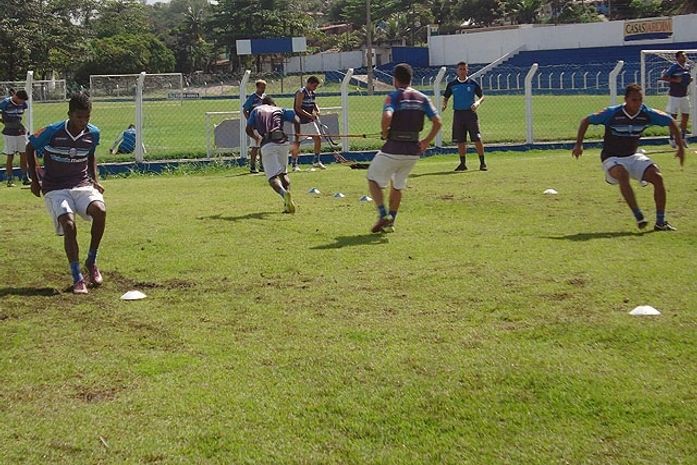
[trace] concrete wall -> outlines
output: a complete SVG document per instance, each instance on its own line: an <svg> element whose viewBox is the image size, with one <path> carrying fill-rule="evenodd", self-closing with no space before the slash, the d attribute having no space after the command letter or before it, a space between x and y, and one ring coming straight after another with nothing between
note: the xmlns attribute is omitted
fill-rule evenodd
<svg viewBox="0 0 697 465"><path fill-rule="evenodd" d="M295 56L291 57L285 68L286 73L303 72L316 72L342 70L349 68L359 68L363 66L363 51L351 51L349 52L328 52L305 56Z"/></svg>
<svg viewBox="0 0 697 465"><path fill-rule="evenodd" d="M517 28L494 31L472 32L465 34L438 36L431 36L429 40L430 66L453 65L462 60L471 63L489 63L523 45L525 50L545 50L649 44L665 46L666 50L671 48L670 43L697 41L697 14L673 16L673 36L667 39L624 42L624 21L552 26L542 25L522 25Z"/></svg>

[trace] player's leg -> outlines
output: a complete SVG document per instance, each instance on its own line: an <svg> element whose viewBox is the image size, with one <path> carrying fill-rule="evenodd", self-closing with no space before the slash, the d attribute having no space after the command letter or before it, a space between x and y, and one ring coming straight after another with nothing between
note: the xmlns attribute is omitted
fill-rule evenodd
<svg viewBox="0 0 697 465"><path fill-rule="evenodd" d="M473 112L467 112L466 128L469 135L470 139L474 144L479 158L481 171L487 171L487 166L484 157L484 147L481 139L481 135L478 120L478 113L471 111Z"/></svg>
<svg viewBox="0 0 697 465"><path fill-rule="evenodd" d="M19 152L20 158L20 167L22 175L22 185L30 185L31 183L30 177L28 171L28 165L25 151Z"/></svg>
<svg viewBox="0 0 697 465"><path fill-rule="evenodd" d="M673 134L674 133L670 132L669 137L669 143L671 147L672 148L676 148L676 144L674 138L673 139ZM678 119L678 114L676 113L671 113L672 118L677 121Z"/></svg>
<svg viewBox="0 0 697 465"><path fill-rule="evenodd" d="M616 165L608 170L608 174L616 181L620 188L620 191L625 201L632 211L637 222L638 227L642 229L646 227L647 223L641 210L638 206L634 192L630 184L630 178L629 173L625 167L621 165Z"/></svg>
<svg viewBox="0 0 697 465"><path fill-rule="evenodd" d="M371 229L371 232L376 233L382 232L383 227L390 223L393 219L389 215L384 203L383 189L387 187L389 180L392 174L392 170L390 160L379 151L370 164L367 175L369 191L372 197L378 213L378 219Z"/></svg>
<svg viewBox="0 0 697 465"><path fill-rule="evenodd" d="M418 158L414 157L402 157L401 159L395 162L394 172L391 178L391 187L389 201L389 217L391 217L391 221L387 226L383 228L383 232L394 232L394 223L396 220L402 197L402 192L407 186L407 179L415 164Z"/></svg>
<svg viewBox="0 0 697 465"><path fill-rule="evenodd" d="M455 169L455 171L467 171L466 161L467 143L465 126L463 116L463 111L454 111L452 131L452 139L458 146L459 164Z"/></svg>
<svg viewBox="0 0 697 465"><path fill-rule="evenodd" d="M6 171L5 175L7 183L7 187L14 187L15 185L13 179L14 178L13 173L13 167L14 153L10 154L11 153L6 153Z"/></svg>
<svg viewBox="0 0 697 465"><path fill-rule="evenodd" d="M681 115L681 134L683 141L684 148L685 147L687 147L687 138L686 140L687 133L687 129L689 121L689 112L683 112Z"/></svg>
<svg viewBox="0 0 697 465"><path fill-rule="evenodd" d="M255 146L251 148L250 153L250 172L252 173L256 173L258 172L256 164L257 164L258 152L259 148Z"/></svg>
<svg viewBox="0 0 697 465"><path fill-rule="evenodd" d="M313 137L314 146L314 150L313 167L323 170L327 168L325 166L321 161L321 138L318 136Z"/></svg>
<svg viewBox="0 0 697 465"><path fill-rule="evenodd" d="M106 216L106 208L103 201L96 200L91 202L87 208L86 213L92 218L91 237L89 250L85 265L88 270L92 284L98 286L102 284L103 280L101 273L96 263L98 250L105 230Z"/></svg>
<svg viewBox="0 0 697 465"><path fill-rule="evenodd" d="M64 240L64 247L67 258L69 262L73 283L72 291L76 294L85 294L88 292L84 278L80 270L79 255L79 246L77 240L77 231L74 214L70 213L66 213L58 217L57 221L62 229Z"/></svg>
<svg viewBox="0 0 697 465"><path fill-rule="evenodd" d="M643 174L643 180L653 185L654 189L654 198L656 209L656 223L653 230L660 231L672 231L676 229L665 220L665 215L666 199L667 197L662 174L656 165L650 165Z"/></svg>

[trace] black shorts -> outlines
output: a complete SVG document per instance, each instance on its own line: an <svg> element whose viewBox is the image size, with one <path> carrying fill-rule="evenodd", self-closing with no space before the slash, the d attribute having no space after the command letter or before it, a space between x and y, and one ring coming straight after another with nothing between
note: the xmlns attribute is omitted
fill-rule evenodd
<svg viewBox="0 0 697 465"><path fill-rule="evenodd" d="M478 116L476 112L469 110L455 110L452 128L452 142L461 143L467 142L467 133L469 133L469 137L472 142L477 142L481 141L480 131L478 121Z"/></svg>

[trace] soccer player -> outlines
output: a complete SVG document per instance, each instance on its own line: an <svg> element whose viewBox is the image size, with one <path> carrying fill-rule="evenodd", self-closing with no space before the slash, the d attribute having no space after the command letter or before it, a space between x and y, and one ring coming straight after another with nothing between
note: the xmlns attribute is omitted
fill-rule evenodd
<svg viewBox="0 0 697 465"><path fill-rule="evenodd" d="M112 154L122 153L129 154L134 152L136 144L136 131L135 127L132 123L117 139L114 143L110 149L110 153Z"/></svg>
<svg viewBox="0 0 697 465"><path fill-rule="evenodd" d="M22 172L22 182L25 186L30 184L27 168L26 156L25 152L26 148L26 129L23 125L21 120L24 113L28 108L27 102L28 98L28 94L25 90L21 89L15 92L11 91L10 96L5 98L0 101L0 120L4 126L2 132L4 140L4 152L6 156L6 175L8 187L14 187L13 176L13 164L15 152L20 154L20 168Z"/></svg>
<svg viewBox="0 0 697 465"><path fill-rule="evenodd" d="M654 197L656 208L656 216L655 231L673 231L677 230L665 219L666 193L662 175L658 167L649 157L638 151L639 141L644 130L651 125L668 126L672 134L676 137L677 149L676 155L682 165L684 161L684 150L677 123L667 114L650 108L643 104L643 91L639 84L631 84L626 88L624 104L608 107L602 111L591 115L581 120L577 135L576 143L572 151L572 156L579 158L583 152L583 140L589 124L604 125L605 129L601 158L606 180L610 184L619 184L621 194L632 211L639 229L644 229L648 223L637 203L634 192L630 184L630 177L645 185L650 182L654 187Z"/></svg>
<svg viewBox="0 0 697 465"><path fill-rule="evenodd" d="M315 76L311 76L306 80L306 85L298 90L295 95L294 110L299 119L301 124L300 129L302 134L313 134L314 150L313 167L323 170L327 168L322 164L320 157L321 147L321 141L319 128L317 118L320 114L320 110L316 102L316 96L315 92L321 81ZM292 159L293 167L293 171L299 171L298 161L297 156Z"/></svg>
<svg viewBox="0 0 697 465"><path fill-rule="evenodd" d="M685 139L690 111L690 103L688 93L688 89L692 79L690 72L690 67L687 63L687 54L683 51L678 51L675 55L676 62L669 67L660 79L669 83L669 93L668 104L666 108L666 112L671 114L673 118L677 120L678 113L681 114L680 126L681 130L681 137L683 140L683 146L687 147ZM671 133L670 140L671 147L676 148L676 142Z"/></svg>
<svg viewBox="0 0 697 465"><path fill-rule="evenodd" d="M428 97L422 93L410 87L413 71L410 65L402 63L395 66L393 73L393 83L396 89L387 96L384 105L381 123L382 135L386 142L371 162L367 175L369 189L378 211L378 220L371 229L372 233L394 232L394 224L402 198L402 190L406 188L407 177L420 156L428 147L442 126L441 119ZM431 130L424 139L418 139L423 128L425 116L431 120ZM391 187L389 198L389 212L384 206L383 191L391 180Z"/></svg>
<svg viewBox="0 0 697 465"><path fill-rule="evenodd" d="M457 143L460 162L454 171L466 171L467 133L474 144L479 156L481 171L487 171L484 155L484 148L481 139L477 110L484 98L481 87L475 80L468 77L468 64L460 61L457 66L457 78L447 84L442 107L442 111L446 110L449 98L454 95L454 116L452 128L452 140Z"/></svg>
<svg viewBox="0 0 697 465"><path fill-rule="evenodd" d="M106 211L103 195L104 187L99 183L95 155L95 151L100 139L99 129L89 123L91 111L91 102L86 93L73 95L69 102L68 119L50 125L41 129L29 138L27 149L28 161L31 171L36 173L36 163L35 152L43 153L44 167L41 181L34 175L31 184L31 192L39 198L42 193L57 234L64 236L64 247L68 259L73 280L72 291L76 294L88 294L86 282L81 271L79 260L79 248L77 239L76 214L91 222L91 241L85 265L89 274L89 280L93 286L100 286L104 280L96 263L98 249L105 229Z"/></svg>
<svg viewBox="0 0 697 465"><path fill-rule="evenodd" d="M293 151L296 155L299 145L299 119L293 110L285 109L276 106L274 100L266 95L262 100L262 104L252 110L247 121L246 133L260 145L261 157L269 184L273 190L281 196L284 202L284 213L295 213L296 206L291 197L290 188L290 182L287 171L289 148L289 139L282 129L284 121L294 122L296 136Z"/></svg>
<svg viewBox="0 0 697 465"><path fill-rule="evenodd" d="M249 118L252 109L260 105L265 94L267 84L265 80L260 79L255 82L256 89L255 92L248 97L243 106L243 111L245 119ZM259 146L253 137L251 140L250 167L250 173L258 173L256 166L257 159L259 150ZM261 168L263 172L263 163L261 163Z"/></svg>

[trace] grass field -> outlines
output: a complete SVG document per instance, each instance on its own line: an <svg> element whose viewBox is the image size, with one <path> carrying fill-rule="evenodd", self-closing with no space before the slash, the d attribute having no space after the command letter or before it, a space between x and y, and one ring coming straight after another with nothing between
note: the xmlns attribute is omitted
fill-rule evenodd
<svg viewBox="0 0 697 465"><path fill-rule="evenodd" d="M566 153L540 152L489 155L490 172L453 173L454 156L422 159L411 176L394 235L368 235L375 214L372 206L357 201L367 191L364 173L333 165L325 172L303 172L291 175L299 210L294 216L281 214L281 202L259 177L238 169L105 179L108 221L100 259L105 285L80 298L64 292L69 276L60 238L54 236L42 202L24 189L0 189L4 210L0 227L5 239L0 255L0 464L459 464L697 464L697 398L694 384L697 367L697 272L694 265L697 240L696 165L691 154L683 171L669 153L653 155L664 171L669 197L669 218L680 230L675 233L639 233L616 188L604 184L596 151L588 151L580 161ZM644 303L661 309L660 317L630 317L628 311ZM651 187L637 190L638 200L650 218L653 214ZM118 296L134 288L149 294L144 301L122 302ZM77 225L84 256L89 234L85 221ZM556 197L541 194L550 186L560 191ZM305 193L313 186L323 191L317 198ZM331 196L338 190L347 195L340 201Z"/></svg>
<svg viewBox="0 0 697 465"><path fill-rule="evenodd" d="M196 100L177 103L164 101L146 102L144 106L144 136L148 159L165 159L203 157L206 153L206 134L204 114L210 111L234 111L239 109L238 100ZM609 105L609 97L588 95L572 96L556 96L542 95L534 97L533 106L535 124L534 137L536 141L563 140L574 139L580 118ZM524 97L488 95L479 110L482 134L486 143L513 142L524 142L526 133ZM102 130L102 143L98 151L99 160L132 160L131 156L112 157L107 151L115 139L130 124L134 122L134 104L126 102L95 102L91 121ZM384 96L355 96L349 97L350 133L369 134L379 132L379 124ZM34 124L36 128L64 118L67 111L67 103L36 103L35 108ZM381 141L377 138L351 139L351 150L375 149L381 147ZM449 144L453 112L449 109L444 114L444 141ZM340 106L340 97L320 96L317 103L323 108ZM665 97L647 97L647 103L663 109ZM602 138L602 128L593 126L588 133L588 138ZM663 128L652 128L646 135L668 134ZM292 105L291 98L279 98L277 104L284 106Z"/></svg>

